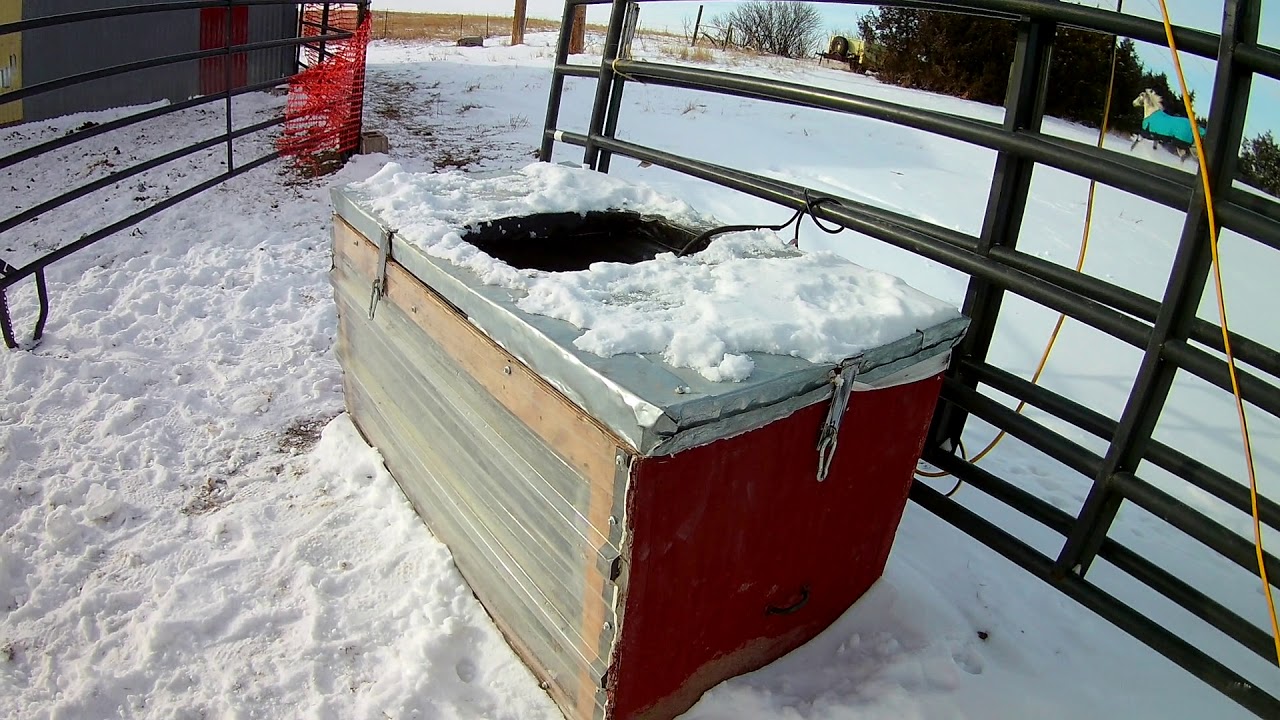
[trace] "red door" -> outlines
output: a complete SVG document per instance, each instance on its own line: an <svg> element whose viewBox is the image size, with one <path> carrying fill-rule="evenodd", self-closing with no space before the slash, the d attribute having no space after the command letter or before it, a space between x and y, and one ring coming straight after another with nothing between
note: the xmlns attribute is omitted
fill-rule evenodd
<svg viewBox="0 0 1280 720"><path fill-rule="evenodd" d="M200 11L200 50L224 48L228 45L228 28L231 47L248 43L248 6L238 6L230 9L230 22L228 27L228 8L205 8ZM247 53L232 54L229 69L225 55L199 60L201 93L206 95L224 92L228 87L237 88L247 84Z"/></svg>

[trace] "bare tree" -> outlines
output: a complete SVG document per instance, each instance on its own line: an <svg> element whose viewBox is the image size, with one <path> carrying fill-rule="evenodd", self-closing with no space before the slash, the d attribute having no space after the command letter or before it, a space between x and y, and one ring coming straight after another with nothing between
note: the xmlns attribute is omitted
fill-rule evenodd
<svg viewBox="0 0 1280 720"><path fill-rule="evenodd" d="M823 24L822 16L813 4L801 2L783 2L758 0L740 5L736 9L717 17L715 25L731 29L734 44L766 53L792 58L807 56L813 52L821 37Z"/></svg>

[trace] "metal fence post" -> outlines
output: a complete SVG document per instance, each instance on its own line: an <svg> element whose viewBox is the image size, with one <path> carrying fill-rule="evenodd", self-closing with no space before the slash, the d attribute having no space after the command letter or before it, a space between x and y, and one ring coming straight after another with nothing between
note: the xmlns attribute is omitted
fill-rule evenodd
<svg viewBox="0 0 1280 720"><path fill-rule="evenodd" d="M555 140L554 133L558 123L560 107L564 90L565 75L559 70L559 66L567 62L570 46L573 21L577 6L566 1L563 10L560 31L558 36L551 84L541 144L538 155L539 161L551 162Z"/></svg>
<svg viewBox="0 0 1280 720"><path fill-rule="evenodd" d="M1004 127L1006 131L1039 130L1043 118L1056 23L1024 17L1018 24L1017 43L1006 94ZM1013 248L1017 242L1027 201L1034 162L1015 153L1001 151L997 157L977 251L986 257L994 247ZM984 360L989 349L1004 295L1002 287L976 277L970 281L962 312L973 320L968 333L956 352L956 357ZM968 413L957 405L944 403L939 406L931 431L931 445L954 448L958 444ZM953 363L950 373L971 388L976 388L978 381Z"/></svg>
<svg viewBox="0 0 1280 720"><path fill-rule="evenodd" d="M236 0L226 0L226 20L224 28L224 91L225 97L226 158L227 172L234 171L234 159L232 134L233 130L233 118L232 114L233 56L231 52L233 31L233 12Z"/></svg>
<svg viewBox="0 0 1280 720"><path fill-rule="evenodd" d="M614 79L616 74L612 64L618 57L621 37L627 14L628 0L613 0L593 107L588 130L584 158L584 165L596 170L600 151L593 137L602 134Z"/></svg>
<svg viewBox="0 0 1280 720"><path fill-rule="evenodd" d="M1117 473L1136 471L1158 422L1178 367L1165 356L1164 348L1169 339L1187 339L1203 294L1211 263L1210 238L1203 186L1197 183L1185 220L1170 276L1150 340L1118 426L1105 457L1076 522L1054 566L1055 573L1084 575L1102 544L1123 500L1110 484ZM1205 139L1207 167L1199 170L1208 173L1214 193L1224 194L1232 188L1253 74L1235 67L1235 47L1241 43L1255 43L1259 33L1260 3L1252 0L1228 0L1225 9L1215 81L1209 116L1211 120Z"/></svg>
<svg viewBox="0 0 1280 720"><path fill-rule="evenodd" d="M625 81L625 75L615 72L603 129L603 135L610 138L615 136L620 113ZM631 59L631 47L638 24L640 5L633 1L628 4L618 55L626 59ZM596 168L602 172L608 173L612 154L606 149L601 149Z"/></svg>
<svg viewBox="0 0 1280 720"><path fill-rule="evenodd" d="M330 17L330 2L325 2L322 6L321 27L318 32L322 36L328 34L330 27L329 23ZM320 40L318 47L318 53L317 64L324 63L326 52L326 44L324 40Z"/></svg>

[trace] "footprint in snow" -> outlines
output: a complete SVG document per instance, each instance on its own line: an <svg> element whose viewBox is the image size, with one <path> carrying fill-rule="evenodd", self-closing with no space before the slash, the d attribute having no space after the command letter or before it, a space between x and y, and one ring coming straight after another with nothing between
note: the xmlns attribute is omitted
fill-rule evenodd
<svg viewBox="0 0 1280 720"><path fill-rule="evenodd" d="M475 680L477 673L477 669L474 663L470 659L464 658L457 662L455 668L458 678L464 683L470 684Z"/></svg>

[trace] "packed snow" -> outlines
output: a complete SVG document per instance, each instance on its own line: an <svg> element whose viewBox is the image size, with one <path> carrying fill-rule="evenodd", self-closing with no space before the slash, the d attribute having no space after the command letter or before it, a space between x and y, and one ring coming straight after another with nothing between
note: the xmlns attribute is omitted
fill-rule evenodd
<svg viewBox="0 0 1280 720"><path fill-rule="evenodd" d="M472 271L483 281L515 290L519 309L567 321L585 332L574 341L575 347L605 357L626 353L658 353L672 366L693 368L711 381L742 381L755 367L746 352L797 356L813 362L839 361L959 316L958 309L927 296L888 274L863 268L832 252L801 252L770 230L719 234L704 251L680 257L669 252L637 264L598 262L579 272L552 272L515 268L466 242L467 228L505 218L538 214L619 210L665 218L692 228L709 228L722 224L699 214L679 199L663 197L647 187L579 168L537 162L514 172L475 180L458 171L441 174L409 173L391 162L374 176L351 186L400 237L429 253ZM556 243L555 236L530 241Z"/></svg>
<svg viewBox="0 0 1280 720"><path fill-rule="evenodd" d="M390 133L394 157L359 157L333 177L304 182L275 165L242 176L49 268L53 318L39 347L0 355L0 716L18 718L556 718L558 711L509 648L342 410L341 373L333 354L336 319L328 283L328 185L364 181L392 159L408 170L512 170L526 166L539 139L552 58L551 35L532 35L528 46L472 48L376 43L370 48L368 126ZM697 720L924 718L1248 718L1246 711L1157 654L919 507L910 506L883 579L827 632L783 660L712 689L685 717ZM628 83L621 136L896 209L971 233L979 228L994 153L870 120ZM28 207L101 171L218 133L219 114L186 113L4 170L0 199L7 208ZM1158 299L1180 227L1180 214L1105 188L1099 194L1087 271ZM130 210L217 172L223 153L216 149L153 171L3 236L4 258L28 259ZM1137 509L1125 507L1112 534L1263 627L1265 615L1257 580ZM1070 322L1041 383L1117 418L1140 353ZM1241 465L1229 396L1182 377L1156 436L1238 478ZM1087 184L1081 179L1038 168L1021 247L1055 263L1074 263ZM850 232L830 238L806 226L800 248L837 253L956 305L964 297L964 275ZM1230 307L1238 330L1276 347L1274 256L1228 233L1224 247ZM1095 581L1276 695L1276 669L1101 563ZM991 120L1000 109L886 86L833 68L717 54L717 65ZM788 213L706 183L616 158L613 172L724 221L777 223ZM1064 510L1075 512L1088 489L1087 480L1010 438L982 463ZM993 361L1029 377L1055 316L1011 296L992 347ZM1046 552L1055 553L1062 539L971 488L956 499ZM1140 472L1247 536L1247 517L1144 466ZM1275 498L1280 428L1252 413L1264 490ZM4 129L0 154L102 116ZM562 111L564 129L581 130L590 111L591 85L570 79ZM26 284L9 298L20 331L35 317L34 292ZM237 98L238 125L278 106L279 98ZM1103 442L1031 410L1028 415L1099 451ZM1091 130L1053 120L1049 131L1090 143ZM965 436L978 447L995 433L973 420ZM669 59L678 49L650 41L639 54ZM257 135L236 152L251 159L271 141ZM1178 160L1143 145L1134 151L1177 167ZM579 160L580 150L560 145L555 160Z"/></svg>
<svg viewBox="0 0 1280 720"><path fill-rule="evenodd" d="M401 237L434 256L443 258L476 274L485 283L521 290L537 273L516 268L485 253L463 239L468 227L492 220L541 213L571 212L580 213L605 209L624 209L639 213L665 216L684 224L706 223L687 203L663 197L651 189L589 171L537 162L514 172L478 179L457 171L438 174L408 172L394 161L365 181L351 184L351 188L360 193L373 211Z"/></svg>

